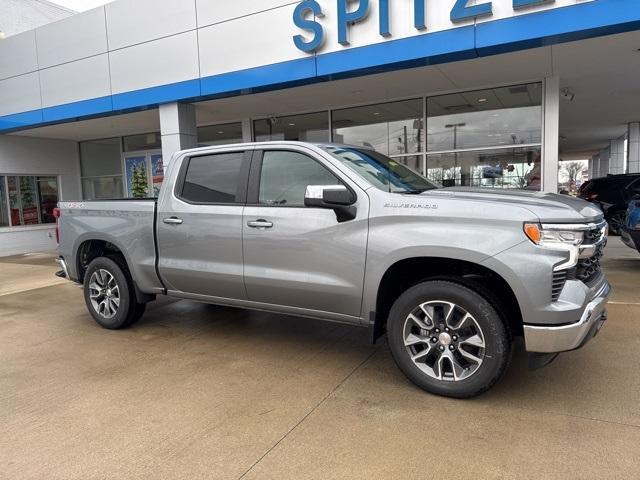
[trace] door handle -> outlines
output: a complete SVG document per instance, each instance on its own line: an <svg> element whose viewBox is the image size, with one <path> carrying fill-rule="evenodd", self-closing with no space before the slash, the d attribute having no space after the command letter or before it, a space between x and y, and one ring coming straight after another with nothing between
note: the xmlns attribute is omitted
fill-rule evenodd
<svg viewBox="0 0 640 480"><path fill-rule="evenodd" d="M257 219L259 220L249 221L247 222L247 226L251 228L258 228L262 229L271 228L273 227L273 223L263 219Z"/></svg>
<svg viewBox="0 0 640 480"><path fill-rule="evenodd" d="M167 218L163 219L163 223L171 225L179 225L183 223L183 220L179 218L175 217L169 217L171 218Z"/></svg>

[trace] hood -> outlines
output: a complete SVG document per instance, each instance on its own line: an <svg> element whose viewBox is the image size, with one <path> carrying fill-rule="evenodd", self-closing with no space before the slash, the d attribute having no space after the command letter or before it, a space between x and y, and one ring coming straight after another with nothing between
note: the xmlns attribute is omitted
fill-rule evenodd
<svg viewBox="0 0 640 480"><path fill-rule="evenodd" d="M603 213L597 206L584 200L564 195L540 192L533 192L517 190L502 190L483 188L457 187L451 187L424 192L430 195L451 197L471 201L481 201L502 204L506 203L526 208L539 218L542 223L572 223L600 221L603 217Z"/></svg>

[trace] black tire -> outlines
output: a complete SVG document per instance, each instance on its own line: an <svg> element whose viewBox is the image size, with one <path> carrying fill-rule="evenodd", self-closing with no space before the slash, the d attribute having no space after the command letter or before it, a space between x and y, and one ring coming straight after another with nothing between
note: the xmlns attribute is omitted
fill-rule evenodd
<svg viewBox="0 0 640 480"><path fill-rule="evenodd" d="M612 213L607 220L609 227L609 234L613 236L620 236L623 228L626 216L626 210L617 210Z"/></svg>
<svg viewBox="0 0 640 480"><path fill-rule="evenodd" d="M98 324L107 329L121 329L129 326L142 317L147 304L137 302L134 286L127 268L120 259L109 257L99 257L90 262L84 277L84 294L85 302L90 313ZM117 297L119 304L116 308L114 300L108 301L109 307L104 307L107 293L102 293L96 298L91 298L96 292L95 286L105 287L111 296L111 290L116 290L112 285L117 285ZM98 308L94 304L94 300L98 304ZM99 285L100 280L105 285ZM113 280L106 282L109 277Z"/></svg>
<svg viewBox="0 0 640 480"><path fill-rule="evenodd" d="M468 398L476 396L490 389L503 375L511 361L512 351L512 338L508 327L491 303L479 293L461 284L450 281L432 280L415 285L402 294L392 306L388 319L387 327L389 346L395 362L408 379L427 392L439 395L457 398ZM429 330L418 327L419 337L428 339L429 342L416 343L415 346L405 346L405 335L415 331L416 323L409 320L410 314L425 311L419 307L429 302L429 306L434 305L434 319ZM445 326L450 333L448 322L444 323L444 313L436 314L439 302L446 304L456 304L455 313L459 318L465 310L472 318L464 322L461 319L459 325L466 325L460 332L459 343L454 342L451 336L443 331ZM473 351L482 361L469 363L465 369L460 369L460 363L464 365L467 360L467 356L460 356L460 350L468 354L473 345L464 343L462 333L476 332L479 327L484 347ZM429 366L430 359L441 355L448 357L443 362L437 372ZM433 349L421 359L425 362L419 366L410 356L420 354L415 348L424 348L423 352ZM425 316L422 321L425 326L429 322L429 316ZM456 368L449 359L456 355ZM454 380L454 371L460 377ZM449 335L442 340L440 335Z"/></svg>

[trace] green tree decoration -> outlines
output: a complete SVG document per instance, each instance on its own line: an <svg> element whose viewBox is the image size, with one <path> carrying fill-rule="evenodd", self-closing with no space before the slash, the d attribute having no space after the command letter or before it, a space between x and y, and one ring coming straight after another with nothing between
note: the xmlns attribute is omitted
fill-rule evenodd
<svg viewBox="0 0 640 480"><path fill-rule="evenodd" d="M20 177L20 188L22 196L22 202L23 206L30 206L34 204L34 199L31 185L28 177L22 176L24 177Z"/></svg>
<svg viewBox="0 0 640 480"><path fill-rule="evenodd" d="M132 173L132 193L134 198L143 198L147 197L147 191L148 187L147 182L147 174L145 166L141 165L139 168L134 166Z"/></svg>

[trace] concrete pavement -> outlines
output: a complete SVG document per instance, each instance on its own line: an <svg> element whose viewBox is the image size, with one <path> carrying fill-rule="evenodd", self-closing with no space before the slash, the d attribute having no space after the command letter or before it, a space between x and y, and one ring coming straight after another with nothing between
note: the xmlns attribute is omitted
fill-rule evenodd
<svg viewBox="0 0 640 480"><path fill-rule="evenodd" d="M608 322L599 336L583 350L564 355L544 370L528 372L521 346L507 375L491 392L471 401L450 400L426 394L405 380L391 359L386 345L369 346L364 330L309 320L163 299L152 304L141 321L129 330L113 332L99 328L87 313L80 288L52 277L56 269L49 255L13 257L0 260L0 479L121 479L200 478L226 479L429 478L534 479L640 478L640 375L640 255L612 239L604 266L615 289Z"/></svg>

